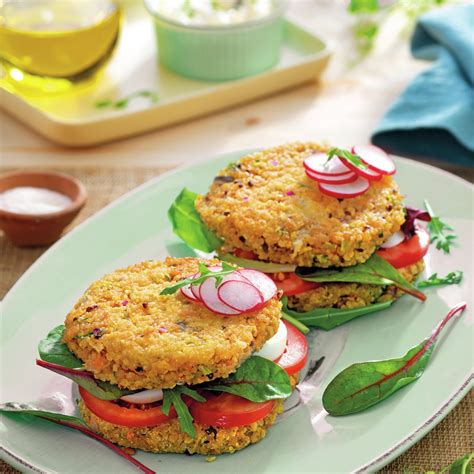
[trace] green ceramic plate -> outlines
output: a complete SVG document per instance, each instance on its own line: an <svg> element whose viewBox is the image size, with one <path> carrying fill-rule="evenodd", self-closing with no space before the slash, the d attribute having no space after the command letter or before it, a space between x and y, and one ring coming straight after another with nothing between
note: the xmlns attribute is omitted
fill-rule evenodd
<svg viewBox="0 0 474 474"><path fill-rule="evenodd" d="M428 198L435 210L454 226L459 236L458 246L448 256L432 248L427 259L427 274L437 270L441 275L455 269L462 269L466 277L461 285L427 289L428 299L425 304L409 297L402 298L390 310L361 318L329 333L313 331L311 335L311 359L325 357L322 366L311 379L300 387L302 403L298 408L287 413L262 442L233 455L222 455L213 463L208 463L200 456L138 454L138 459L161 473L191 473L255 472L262 473L374 471L398 456L435 426L455 405L469 389L472 366L472 312L470 308L445 331L422 378L384 402L360 414L338 418L328 416L321 407L321 392L336 373L353 362L399 356L428 335L450 306L466 299L471 307L472 281L472 187L463 180L431 167L403 159L397 159L399 183L410 205L421 206L424 198ZM53 392L64 393L55 402L67 404L72 395L70 382L35 366L37 341L51 328L63 321L66 313L90 282L108 272L136 261L190 252L172 235L165 212L183 185L200 192L206 191L216 171L243 153L232 153L198 165L180 169L151 181L103 210L57 243L26 272L4 300L1 337L2 388L1 401L25 401L36 400ZM4 459L21 470L41 472L133 472L133 468L102 445L74 431L40 420L25 422L4 416L1 428Z"/></svg>

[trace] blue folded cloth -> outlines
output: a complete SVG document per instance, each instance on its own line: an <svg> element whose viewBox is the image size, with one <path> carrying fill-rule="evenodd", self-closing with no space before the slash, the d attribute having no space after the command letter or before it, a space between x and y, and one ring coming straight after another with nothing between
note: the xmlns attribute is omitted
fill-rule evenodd
<svg viewBox="0 0 474 474"><path fill-rule="evenodd" d="M378 126L372 137L372 142L391 152L418 157L431 158L467 166L474 166L474 4L435 10L424 15L420 18L414 32L411 43L412 54L416 58L435 61L433 66L415 78L402 95L396 100Z"/></svg>

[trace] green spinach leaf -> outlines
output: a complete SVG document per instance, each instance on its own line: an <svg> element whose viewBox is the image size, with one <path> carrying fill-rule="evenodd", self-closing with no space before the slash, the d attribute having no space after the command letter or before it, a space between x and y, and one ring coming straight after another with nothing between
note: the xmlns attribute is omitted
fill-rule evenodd
<svg viewBox="0 0 474 474"><path fill-rule="evenodd" d="M332 415L346 415L362 411L390 396L401 388L416 380L423 374L432 353L437 338L442 329L451 318L466 307L466 303L460 303L450 310L443 320L437 326L430 337L411 349L402 358L358 363L351 365L338 374L329 384L323 394L323 407Z"/></svg>
<svg viewBox="0 0 474 474"><path fill-rule="evenodd" d="M363 307L347 309L329 308L316 308L308 312L300 313L292 310L288 308L288 300L285 296L282 300L282 305L283 317L289 316L304 325L323 329L328 331L349 321L358 317L369 314L389 308L393 301L378 303Z"/></svg>
<svg viewBox="0 0 474 474"><path fill-rule="evenodd" d="M261 402L274 399L288 398L291 394L291 386L288 374L280 366L269 360L258 356L253 356L248 359L238 368L236 372L225 379L221 379L203 386L207 390L216 391L220 391L234 394L254 402Z"/></svg>
<svg viewBox="0 0 474 474"><path fill-rule="evenodd" d="M195 208L195 202L197 194L184 188L168 210L168 216L173 228L174 233L179 237L187 244L191 247L206 252L212 252L222 245L222 240L218 237L209 229L205 225Z"/></svg>
<svg viewBox="0 0 474 474"><path fill-rule="evenodd" d="M83 366L83 362L79 359L69 350L67 346L62 340L63 334L65 329L64 325L59 325L50 331L47 336L39 342L38 349L39 355L42 360L63 366L69 368L78 368Z"/></svg>
<svg viewBox="0 0 474 474"><path fill-rule="evenodd" d="M426 296L413 285L403 278L401 274L391 265L384 259L374 254L364 263L349 267L344 267L336 269L319 269L313 268L308 274L303 268L297 268L296 274L303 279L308 281L328 283L331 282L348 282L377 285L394 285L401 290L421 300L425 300Z"/></svg>

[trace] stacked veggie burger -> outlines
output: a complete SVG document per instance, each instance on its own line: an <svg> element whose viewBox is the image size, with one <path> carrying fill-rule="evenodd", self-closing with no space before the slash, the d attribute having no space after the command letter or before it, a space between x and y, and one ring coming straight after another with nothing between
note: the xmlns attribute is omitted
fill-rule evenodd
<svg viewBox="0 0 474 474"><path fill-rule="evenodd" d="M221 259L243 267L256 269L266 273L283 293L285 314L318 326L322 319L356 310L370 312L387 307L395 297L408 293L422 300L425 296L411 284L424 268L423 257L428 249L429 237L426 231L415 223L415 219L429 220L429 214L403 206L403 197L393 177L396 171L394 163L381 149L370 146L356 146L351 151L323 146L313 143L296 143L270 149L243 157L219 172L206 195L197 195L185 188L170 208L169 216L176 234L192 247L208 252L215 251Z"/></svg>
<svg viewBox="0 0 474 474"><path fill-rule="evenodd" d="M291 325L280 320L281 310L278 291L273 281L260 271L241 269L217 260L206 261L190 258L169 258L164 261L147 261L113 272L92 284L67 316L65 324L52 330L39 346L39 365L72 379L79 385L79 407L83 418L90 429L107 439L122 446L156 452L216 454L233 452L261 440L282 410L283 400L289 396L297 383L300 371L305 364L307 350L305 337Z"/></svg>

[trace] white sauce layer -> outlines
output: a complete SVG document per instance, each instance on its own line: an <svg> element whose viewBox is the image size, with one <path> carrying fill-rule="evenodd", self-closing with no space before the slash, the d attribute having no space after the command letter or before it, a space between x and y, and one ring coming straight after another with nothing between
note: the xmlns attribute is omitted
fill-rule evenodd
<svg viewBox="0 0 474 474"><path fill-rule="evenodd" d="M259 19L269 15L272 11L274 7L274 0L152 0L150 3L155 11L162 16L186 25L228 25L237 24Z"/></svg>
<svg viewBox="0 0 474 474"><path fill-rule="evenodd" d="M16 187L0 193L0 208L6 211L23 214L31 215L52 213L63 209L69 206L72 201L69 197L58 192L44 188L32 187Z"/></svg>

